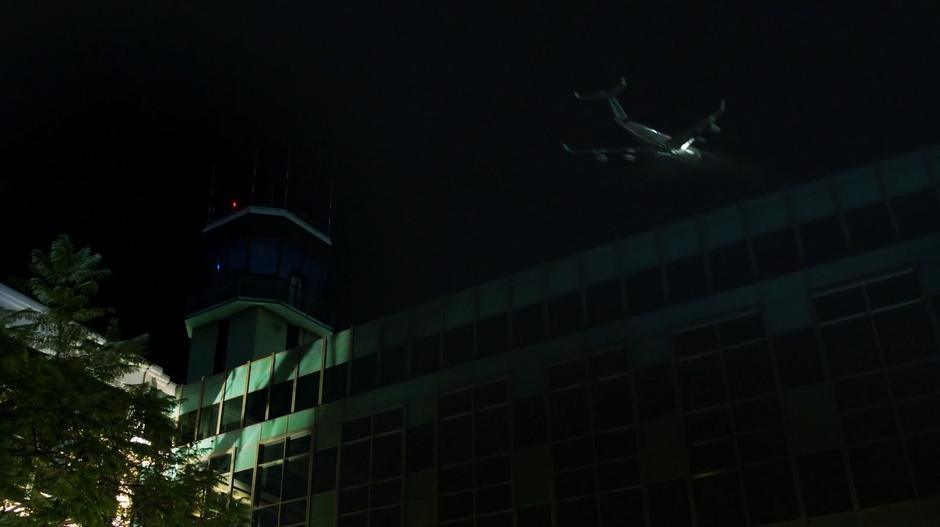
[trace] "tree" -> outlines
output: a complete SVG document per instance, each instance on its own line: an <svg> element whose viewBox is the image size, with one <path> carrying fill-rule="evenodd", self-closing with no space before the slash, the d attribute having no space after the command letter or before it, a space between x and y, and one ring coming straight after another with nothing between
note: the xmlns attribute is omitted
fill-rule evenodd
<svg viewBox="0 0 940 527"><path fill-rule="evenodd" d="M78 525L177 526L196 525L227 526L245 523L239 505L213 491L220 482L192 447L175 448L176 425L169 413L177 401L148 386L118 387L114 381L140 361L146 335L127 340L118 339L113 321L106 339L91 331L88 325L111 316L111 310L93 306L91 301L109 272L101 267L101 256L86 248L76 250L67 236L56 237L49 252L33 251L27 288L47 310L4 312L0 325L0 525L27 526Z"/></svg>

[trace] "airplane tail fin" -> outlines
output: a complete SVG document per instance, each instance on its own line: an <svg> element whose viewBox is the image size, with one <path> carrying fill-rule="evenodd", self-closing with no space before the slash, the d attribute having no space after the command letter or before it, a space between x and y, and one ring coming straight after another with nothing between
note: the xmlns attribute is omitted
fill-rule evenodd
<svg viewBox="0 0 940 527"><path fill-rule="evenodd" d="M596 92L587 94L582 94L576 90L574 93L575 98L582 100L596 100L611 99L617 97L623 90L626 86L626 82L624 77L621 77L618 84L610 88Z"/></svg>

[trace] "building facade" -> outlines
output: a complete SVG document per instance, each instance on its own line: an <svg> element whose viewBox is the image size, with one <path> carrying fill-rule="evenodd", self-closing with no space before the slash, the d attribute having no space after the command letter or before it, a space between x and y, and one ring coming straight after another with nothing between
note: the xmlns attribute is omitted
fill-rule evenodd
<svg viewBox="0 0 940 527"><path fill-rule="evenodd" d="M231 288L194 308L186 324L192 336L189 382L180 388L182 442L199 442L228 483L226 491L251 504L254 526L651 526L940 526L940 148L933 148L808 183L637 234L342 331L287 292L291 283L310 289L288 247L300 247L316 268L330 241L294 219L266 210L264 220L279 220L238 241L235 261L249 271L254 260L285 287ZM307 233L279 246L272 232L281 228Z"/></svg>

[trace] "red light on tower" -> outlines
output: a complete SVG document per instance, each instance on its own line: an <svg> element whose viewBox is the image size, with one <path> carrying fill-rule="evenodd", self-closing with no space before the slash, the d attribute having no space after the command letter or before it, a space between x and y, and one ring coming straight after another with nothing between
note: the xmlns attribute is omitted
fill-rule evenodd
<svg viewBox="0 0 940 527"><path fill-rule="evenodd" d="M236 200L232 200L231 204L231 208L234 210L238 208L238 203Z"/></svg>

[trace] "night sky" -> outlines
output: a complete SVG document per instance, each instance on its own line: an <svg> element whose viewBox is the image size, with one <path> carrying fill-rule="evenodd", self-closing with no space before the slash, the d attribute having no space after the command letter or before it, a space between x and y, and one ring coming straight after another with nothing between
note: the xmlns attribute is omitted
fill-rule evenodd
<svg viewBox="0 0 940 527"><path fill-rule="evenodd" d="M773 11L752 3L575 2L557 3L255 1L251 3L182 0L143 2L4 2L0 12L0 210L3 232L0 281L24 275L30 249L45 246L60 231L102 253L113 272L101 301L117 308L126 334L152 333L151 358L181 379L188 345L182 323L186 296L193 289L201 259L199 231L205 223L213 164L221 181L244 181L258 150L263 171L277 172L289 149L298 161L290 177L335 189L333 227L336 255L332 270L343 324L364 320L634 232L751 195L940 142L940 85L934 56L940 45L933 2L906 2L904 7L816 7ZM623 74L629 83L621 99L631 117L668 132L680 129L728 100L722 135L710 138L706 159L697 166L648 161L599 163L563 154L560 145L615 146L627 143L602 103L576 102L570 92L608 87Z"/></svg>

